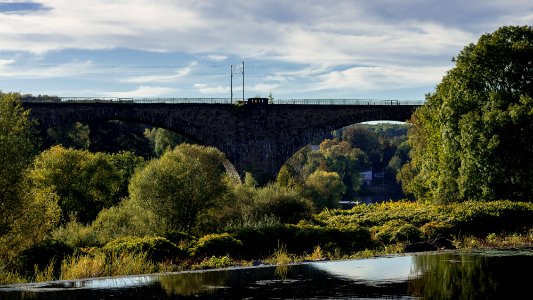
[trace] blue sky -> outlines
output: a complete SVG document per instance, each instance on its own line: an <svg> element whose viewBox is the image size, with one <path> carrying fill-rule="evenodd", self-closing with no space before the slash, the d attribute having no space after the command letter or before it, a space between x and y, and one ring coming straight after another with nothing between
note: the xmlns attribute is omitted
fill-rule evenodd
<svg viewBox="0 0 533 300"><path fill-rule="evenodd" d="M245 63L245 97L272 95L276 98L340 98L423 99L426 93L432 92L445 73L453 66L451 59L466 45L477 40L481 34L491 32L504 25L533 25L533 0L447 0L393 0L353 1L237 0L50 0L46 1L0 1L0 91L68 96L151 97L230 97L230 65L236 65L234 77L234 95L240 98L242 86L241 61Z"/></svg>

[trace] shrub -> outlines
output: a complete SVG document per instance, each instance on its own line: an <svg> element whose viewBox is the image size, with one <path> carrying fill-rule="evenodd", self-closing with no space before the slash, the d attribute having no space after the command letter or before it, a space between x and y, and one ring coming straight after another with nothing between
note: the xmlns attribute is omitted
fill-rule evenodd
<svg viewBox="0 0 533 300"><path fill-rule="evenodd" d="M243 247L241 249L241 257L245 259L256 259L265 257L270 255L272 251L276 245L277 241L272 241L269 236L268 236L259 229L251 228L243 228L233 233L234 237L239 240L243 243Z"/></svg>
<svg viewBox="0 0 533 300"><path fill-rule="evenodd" d="M375 226L371 228L372 233L375 240L384 244L394 243L401 242L417 242L421 240L422 236L422 232L415 226L404 221L400 220L392 220L380 226Z"/></svg>
<svg viewBox="0 0 533 300"><path fill-rule="evenodd" d="M154 261L161 261L178 258L182 258L187 256L187 252L178 248L177 246L166 239L162 237L145 237L141 238L133 237L128 238L120 238L110 242L104 246L104 250L109 254L126 253L140 253L147 252L148 258Z"/></svg>
<svg viewBox="0 0 533 300"><path fill-rule="evenodd" d="M287 246L289 250L299 253L311 253L316 245L323 245L327 251L334 251L336 247L343 251L349 252L361 250L372 245L371 236L368 230L361 226L355 226L340 228L336 228L312 226L293 226L295 231L295 235L291 242L287 242Z"/></svg>
<svg viewBox="0 0 533 300"><path fill-rule="evenodd" d="M165 222L155 216L153 212L145 209L138 205L130 199L124 199L117 205L101 211L94 222L92 223L91 228L94 232L96 240L101 244L105 244L118 238L137 236L138 237L160 235L166 229L167 225Z"/></svg>
<svg viewBox="0 0 533 300"><path fill-rule="evenodd" d="M55 229L52 233L52 237L57 240L61 241L73 247L83 247L98 246L101 244L97 240L96 234L92 227L78 222L74 216L70 216L70 221L62 226Z"/></svg>
<svg viewBox="0 0 533 300"><path fill-rule="evenodd" d="M68 256L72 255L75 250L68 245L60 241L49 239L43 241L20 253L20 254L15 262L15 266L18 272L22 275L30 277L34 277L36 266L38 270L42 270L47 267L53 262L54 274L55 277L59 277L60 266L63 259Z"/></svg>
<svg viewBox="0 0 533 300"><path fill-rule="evenodd" d="M271 184L256 191L251 208L252 214L258 218L268 215L272 215L278 218L281 223L296 223L299 221L310 217L313 210L312 202L308 199L303 197L297 189L279 186L274 184Z"/></svg>
<svg viewBox="0 0 533 300"><path fill-rule="evenodd" d="M190 246L196 242L196 237L195 237L184 232L174 231L168 231L170 232L166 232L163 236L165 238L176 245L182 250L187 250Z"/></svg>
<svg viewBox="0 0 533 300"><path fill-rule="evenodd" d="M206 235L199 239L193 251L194 256L203 257L218 256L222 256L229 255L233 257L240 257L240 251L243 245L241 241L235 238L226 232L221 234L210 234Z"/></svg>
<svg viewBox="0 0 533 300"><path fill-rule="evenodd" d="M451 221L432 221L423 225L420 229L421 233L423 234L426 239L445 238L450 238L459 231L456 227Z"/></svg>
<svg viewBox="0 0 533 300"><path fill-rule="evenodd" d="M247 258L255 258L268 256L273 253L280 245L284 245L284 248L291 253L297 254L312 253L317 245L323 245L325 249L333 251L337 248L344 251L353 251L362 250L372 245L370 233L366 228L359 226L347 227L342 229L321 227L308 225L281 225L256 229L252 229L240 230L234 233L236 237L243 241L243 256Z"/></svg>
<svg viewBox="0 0 533 300"><path fill-rule="evenodd" d="M211 258L207 258L203 260L203 261L199 263L201 264L193 265L193 269L205 269L224 268L229 267L233 265L234 263L230 257L228 256L224 256L220 257L212 256Z"/></svg>
<svg viewBox="0 0 533 300"><path fill-rule="evenodd" d="M480 237L492 232L513 231L521 230L525 227L529 227L533 226L533 205L529 203L519 203L508 201L494 201L490 202L472 201L468 201L452 206L450 210L450 217L457 225L461 229L464 234L471 234Z"/></svg>

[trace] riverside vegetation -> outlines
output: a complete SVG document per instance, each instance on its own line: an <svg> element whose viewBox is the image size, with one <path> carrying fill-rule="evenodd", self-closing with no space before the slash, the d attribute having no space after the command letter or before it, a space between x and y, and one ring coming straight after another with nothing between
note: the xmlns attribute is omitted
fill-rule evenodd
<svg viewBox="0 0 533 300"><path fill-rule="evenodd" d="M320 143L319 151L312 151L309 146L295 154L280 171L276 180L260 187L249 173L241 180L225 172L226 159L218 149L184 143L183 139L161 129L144 128L140 138L136 126L126 126L134 151L118 151L100 143L102 132L109 136L113 126L125 127L120 123L108 122L95 131L95 124L74 124L50 130L40 139L20 102L20 94L0 93L0 284L58 279L69 279L223 267L264 263L287 264L294 261L348 258L443 248L532 247L533 237L533 147L531 139L533 123L533 28L525 27L501 27L494 33L483 35L476 44L467 45L455 60L456 64L405 126L353 126ZM417 199L356 206L349 210L339 210L339 200L352 198L366 192L359 173L370 168L385 170L387 178L397 176L405 192ZM112 142L125 140L107 138Z"/></svg>

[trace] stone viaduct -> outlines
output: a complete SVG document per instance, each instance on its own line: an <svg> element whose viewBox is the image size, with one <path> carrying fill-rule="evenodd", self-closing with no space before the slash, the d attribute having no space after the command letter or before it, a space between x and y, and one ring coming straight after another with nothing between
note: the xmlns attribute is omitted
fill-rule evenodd
<svg viewBox="0 0 533 300"><path fill-rule="evenodd" d="M259 182L265 182L275 177L284 162L305 145L330 135L333 130L357 123L376 120L406 121L418 105L385 105L381 104L367 105L282 104L245 105L197 103L144 103L130 102L126 103L106 102L73 102L24 102L23 106L31 110L30 116L38 121L42 129L49 128L68 123L101 120L118 120L148 124L171 130L196 141L200 144L214 146L224 153L233 164L240 175L247 171L252 173Z"/></svg>

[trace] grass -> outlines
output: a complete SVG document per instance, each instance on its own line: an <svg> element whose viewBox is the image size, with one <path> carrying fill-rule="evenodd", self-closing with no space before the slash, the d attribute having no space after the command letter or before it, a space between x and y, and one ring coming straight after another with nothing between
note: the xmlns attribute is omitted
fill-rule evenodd
<svg viewBox="0 0 533 300"><path fill-rule="evenodd" d="M147 258L147 252L139 253L128 253L124 252L118 254L114 253L107 257L103 254L74 256L67 258L62 262L60 279L66 280L69 279L77 279L98 277L107 276L118 276L125 275L144 274L156 272L161 268L166 266L159 264L155 264Z"/></svg>

